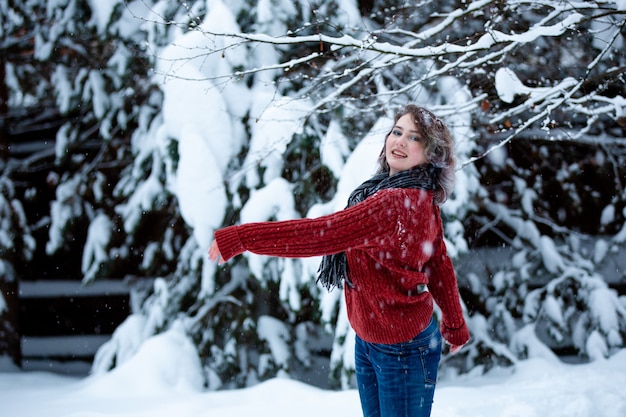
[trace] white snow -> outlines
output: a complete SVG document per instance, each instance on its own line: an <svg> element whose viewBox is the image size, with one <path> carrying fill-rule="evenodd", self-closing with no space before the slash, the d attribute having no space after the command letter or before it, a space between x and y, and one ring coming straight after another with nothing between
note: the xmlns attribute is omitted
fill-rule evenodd
<svg viewBox="0 0 626 417"><path fill-rule="evenodd" d="M258 321L257 328L258 334L261 340L265 340L268 344L270 349L273 362L277 365L283 367L287 367L290 356L289 340L291 337L288 327L281 321L276 318L269 316L261 316ZM261 373L263 373L263 369L261 367Z"/></svg>
<svg viewBox="0 0 626 417"><path fill-rule="evenodd" d="M246 171L246 184L250 187L255 187L262 183L266 184L276 178L280 177L284 163L283 155L294 134L300 132L307 116L311 110L312 105L305 100L297 100L284 97L276 97L251 125L252 134L249 145L248 153L244 162L244 167ZM257 166L265 169L262 180L258 175Z"/></svg>
<svg viewBox="0 0 626 417"><path fill-rule="evenodd" d="M543 259L543 263L547 270L552 273L557 273L565 269L564 263L554 241L550 237L546 236L541 236L540 241L540 251Z"/></svg>
<svg viewBox="0 0 626 417"><path fill-rule="evenodd" d="M241 149L243 128L234 121L245 113L249 106L246 88L240 83L226 77L233 72L233 66L242 65L246 58L244 47L235 47L223 37L219 38L200 31L190 31L181 35L159 53L156 68L156 79L164 93L163 110L163 119L165 135L178 143L178 168L171 183L178 200L183 218L193 229L194 237L203 253L209 248L213 232L222 222L227 202L224 185L224 175L230 162ZM222 32L239 32L238 27L233 16L220 0L212 0L207 3L209 12L200 26L203 31ZM209 281L208 275L213 272L211 268L205 268L202 281Z"/></svg>
<svg viewBox="0 0 626 417"><path fill-rule="evenodd" d="M576 79L569 77L564 79L554 87L538 87L534 88L525 86L512 69L508 68L501 68L497 70L495 77L495 85L499 98L506 103L512 103L516 95L527 95L532 98L534 102L539 102L547 98L554 96L559 96L576 84Z"/></svg>
<svg viewBox="0 0 626 417"><path fill-rule="evenodd" d="M251 416L348 417L362 416L356 390L331 391L286 378L274 378L245 389L221 391L207 391L202 388L201 367L193 345L177 325L170 330L147 341L137 354L110 373L79 377L69 377L43 372L0 372L0 401L3 417L104 417L113 416L136 417L247 417ZM441 380L436 391L432 415L438 417L623 417L626 413L626 350L622 350L607 360L599 360L589 364L564 364L549 358L539 358L518 362L514 371L497 369L486 375L469 375Z"/></svg>
<svg viewBox="0 0 626 417"><path fill-rule="evenodd" d="M346 158L349 153L347 138L342 134L338 121L331 121L325 136L322 138L320 146L320 154L321 162L331 170L336 177L340 177L341 172Z"/></svg>
<svg viewBox="0 0 626 417"><path fill-rule="evenodd" d="M54 74L52 75L52 79L56 95L56 102L60 112L64 114L69 111L71 103L71 98L72 88L67 72L66 67L59 65L55 70Z"/></svg>
<svg viewBox="0 0 626 417"><path fill-rule="evenodd" d="M115 8L122 0L89 0L89 4L91 8L94 12L92 15L91 24L96 26L98 33L101 35L105 34L108 23L109 24L110 20Z"/></svg>
<svg viewBox="0 0 626 417"><path fill-rule="evenodd" d="M614 221L615 217L615 212L616 208L613 204L609 204L602 210L600 222L601 225L604 226L608 224L613 221Z"/></svg>
<svg viewBox="0 0 626 417"><path fill-rule="evenodd" d="M593 259L595 264L600 264L601 262L605 257L609 250L609 246L607 241L603 239L598 239L595 245L594 250L594 254Z"/></svg>
<svg viewBox="0 0 626 417"><path fill-rule="evenodd" d="M91 70L88 77L89 81L88 83L89 87L85 87L83 94L90 94L93 96L91 99L93 106L94 113L98 119L102 119L104 116L109 106L109 97L105 88L105 79L99 70Z"/></svg>
<svg viewBox="0 0 626 417"><path fill-rule="evenodd" d="M49 231L49 240L46 245L46 251L49 255L53 253L62 245L63 239L64 227L75 217L81 214L84 208L76 198L79 193L78 188L82 186L82 181L80 175L74 175L71 179L58 185L56 192L56 200L51 203L51 214L52 222Z"/></svg>
<svg viewBox="0 0 626 417"><path fill-rule="evenodd" d="M98 213L89 225L87 235L87 242L83 250L81 269L84 275L83 281L91 281L94 277L100 266L103 263L108 259L107 248L110 242L113 226L111 219L105 213Z"/></svg>

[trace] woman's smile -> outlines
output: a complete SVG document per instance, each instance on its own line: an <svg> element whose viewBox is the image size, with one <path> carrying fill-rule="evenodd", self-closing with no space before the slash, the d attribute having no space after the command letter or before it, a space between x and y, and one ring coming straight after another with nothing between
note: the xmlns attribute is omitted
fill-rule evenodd
<svg viewBox="0 0 626 417"><path fill-rule="evenodd" d="M399 158L407 158L407 154L399 150L395 149L393 150L392 151L392 155Z"/></svg>

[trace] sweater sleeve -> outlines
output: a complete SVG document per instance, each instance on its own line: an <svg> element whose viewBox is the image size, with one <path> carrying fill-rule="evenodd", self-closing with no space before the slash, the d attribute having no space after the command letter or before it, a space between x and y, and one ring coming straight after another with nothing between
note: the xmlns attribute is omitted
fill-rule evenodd
<svg viewBox="0 0 626 417"><path fill-rule="evenodd" d="M425 269L429 277L429 281L428 288L435 301L442 311L441 332L444 339L449 343L457 346L464 345L469 340L470 336L469 330L466 324L461 305L456 276L452 263L448 255L444 240L440 214L437 208L436 213L441 232L434 243L434 250L433 255L425 265Z"/></svg>
<svg viewBox="0 0 626 417"><path fill-rule="evenodd" d="M396 226L396 208L387 191L383 190L362 202L337 213L312 219L310 218L281 221L262 222L226 227L215 232L215 238L223 259L227 260L246 251L264 255L295 258L327 255L375 244L380 244L379 240L393 234Z"/></svg>

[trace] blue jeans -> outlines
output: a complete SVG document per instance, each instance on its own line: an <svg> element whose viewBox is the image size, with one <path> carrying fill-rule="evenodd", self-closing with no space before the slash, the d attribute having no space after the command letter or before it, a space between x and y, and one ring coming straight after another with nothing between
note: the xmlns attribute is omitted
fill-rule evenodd
<svg viewBox="0 0 626 417"><path fill-rule="evenodd" d="M364 417L430 417L437 375L442 349L442 338L436 321L432 319L427 328L410 341L396 344L378 344L366 342L357 336L355 347L355 368L359 394Z"/></svg>

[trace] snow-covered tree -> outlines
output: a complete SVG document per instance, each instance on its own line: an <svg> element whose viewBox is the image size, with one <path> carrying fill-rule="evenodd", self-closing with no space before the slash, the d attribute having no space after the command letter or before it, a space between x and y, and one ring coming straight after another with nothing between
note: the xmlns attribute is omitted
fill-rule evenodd
<svg viewBox="0 0 626 417"><path fill-rule="evenodd" d="M384 114L405 101L418 101L437 110L455 130L462 168L455 198L445 208L451 253L465 252L470 244L509 245L517 252L505 269L480 277L473 299L483 300L484 305L476 306L486 315L487 331L479 334L465 354L469 360L465 369L484 363L486 367L512 362L514 357L527 356L535 339L519 337L523 324L547 326L546 336L561 344L569 338L578 353L591 358L623 345L625 315L623 305L594 270L602 257L590 257L577 242L591 231L576 211L592 214L598 227L597 205L606 213L619 213L624 206L620 177L623 148L620 139L624 130L623 52L624 6L622 2L454 2L427 2L398 6L374 2L365 17L359 14L355 2L324 2L312 17L300 3L293 8L296 23L278 33L253 27L246 32L201 29L206 35L241 41L206 53L226 55L237 46L273 47L282 53L280 61L251 62L249 67L212 79L225 81L240 77L267 77L281 68L284 72L273 78L278 92L289 91L290 102L310 106L307 123L324 135L333 122L339 123L341 135L348 136L348 149L357 149L354 139L361 140ZM591 145L595 164L613 170L611 189L619 194L587 193L588 180L575 174L576 166L587 164L587 157L557 160L553 143L576 150ZM601 226L610 234L622 229L624 215L605 216ZM335 204L315 205L304 215L321 214L341 207L340 181ZM597 285L606 290L596 294L606 302L591 303ZM345 332L336 331L339 353L342 349ZM618 233L609 245L615 250L623 241ZM567 205L582 201L590 205L570 209ZM335 366L344 367L345 358L340 352ZM338 180L354 175L339 170ZM548 312L568 318L559 322ZM547 285L529 292L539 282ZM491 171L500 179L492 184ZM524 158L529 166L521 165L517 158ZM270 155L259 164L266 168ZM256 187L259 182L247 182L248 187ZM593 349L586 341L593 336ZM544 175L551 171L553 182Z"/></svg>
<svg viewBox="0 0 626 417"><path fill-rule="evenodd" d="M481 247L507 247L511 258L495 269L477 273L458 272L474 340L447 365L466 370L513 363L521 358L549 354L561 346L572 346L576 353L592 359L610 355L626 338L626 305L598 271L607 254L622 247L626 236L624 178L625 97L623 37L626 6L623 1L425 1L417 2L334 0L305 1L237 0L79 2L61 0L54 2L0 2L6 35L6 83L10 91L9 108L48 108L61 123L56 131L55 150L21 162L22 170L32 170L43 161L52 165L40 179L45 188L33 185L22 190L26 224L37 242L33 257L80 255L67 271L87 283L104 276L157 277L147 295L136 298L132 314L97 355L93 371L102 373L129 358L148 337L181 324L204 360L206 384L211 389L244 385L281 373L296 375L311 365L315 337L332 335L331 374L336 386L349 387L352 375L351 338L339 290L327 294L315 284L319 259L287 260L245 254L222 268L208 262L205 254L215 229L227 224L322 215L343 208L350 190L371 175L392 113L407 101L425 105L447 121L456 139L459 168L454 196L443 206L449 253L456 259ZM590 252L586 243L600 232L604 237ZM51 200L48 211L28 209ZM13 264L18 277L25 267Z"/></svg>
<svg viewBox="0 0 626 417"><path fill-rule="evenodd" d="M117 213L126 202L126 196L115 192L116 184L127 184L125 170L135 158L129 145L134 134L138 136L160 109L162 95L150 79L143 34L137 21L123 2L84 2L69 0L65 1L0 1L0 23L2 34L3 91L7 92L2 115L4 138L12 138L13 144L8 140L0 161L2 190L2 232L10 246L0 252L0 261L3 265L1 279L81 279L87 284L98 276L116 277L159 273L173 269L168 264L176 264L173 253L179 248L173 244L169 252L152 250L152 241L174 240L172 234L152 229L156 222L160 227L181 228L183 237L187 231L177 212L173 197L160 188L153 202L144 202L144 210L130 232L122 227L127 220ZM145 252L150 252L158 262L141 264ZM16 156L12 149L33 148L31 153L19 152Z"/></svg>

